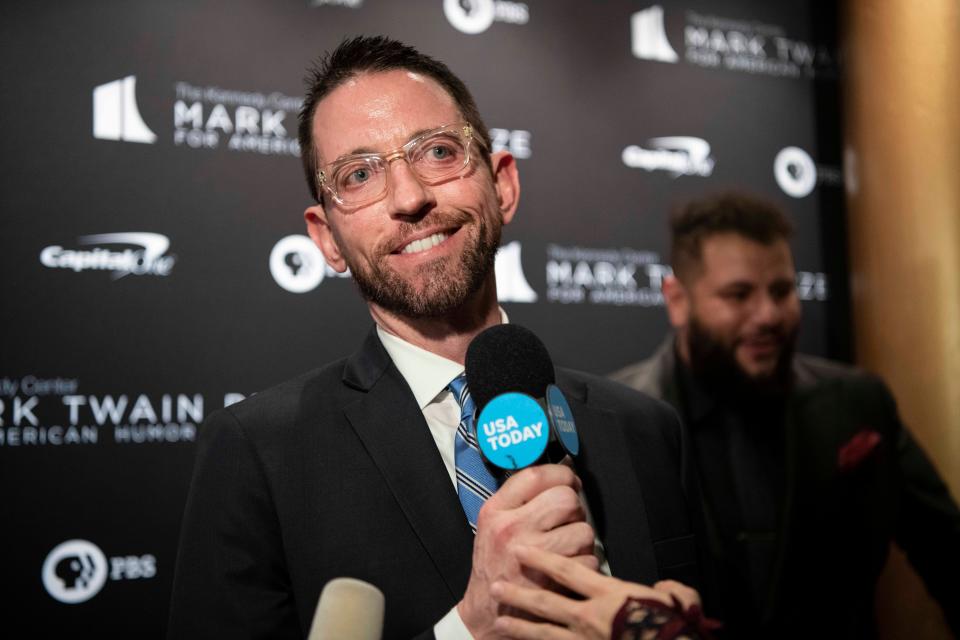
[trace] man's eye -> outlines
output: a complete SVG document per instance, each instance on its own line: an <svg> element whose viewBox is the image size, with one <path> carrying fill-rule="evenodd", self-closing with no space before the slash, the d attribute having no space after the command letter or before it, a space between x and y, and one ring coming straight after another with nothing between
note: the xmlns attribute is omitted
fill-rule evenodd
<svg viewBox="0 0 960 640"><path fill-rule="evenodd" d="M347 187L361 185L370 179L371 176L369 168L365 167L361 167L349 171L344 174L343 182Z"/></svg>
<svg viewBox="0 0 960 640"><path fill-rule="evenodd" d="M454 151L448 146L437 144L432 147L429 152L431 159L438 160L444 160L454 155Z"/></svg>
<svg viewBox="0 0 960 640"><path fill-rule="evenodd" d="M734 301L743 301L747 299L749 295L749 291L743 290L734 290L730 291L726 291L721 295L725 298Z"/></svg>
<svg viewBox="0 0 960 640"><path fill-rule="evenodd" d="M772 286L770 291L771 297L777 300L782 300L794 292L795 286L791 283L783 283Z"/></svg>

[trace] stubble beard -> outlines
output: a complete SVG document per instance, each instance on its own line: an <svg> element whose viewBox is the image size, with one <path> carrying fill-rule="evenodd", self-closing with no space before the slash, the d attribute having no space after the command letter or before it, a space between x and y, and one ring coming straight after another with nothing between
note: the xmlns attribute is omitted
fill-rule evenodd
<svg viewBox="0 0 960 640"><path fill-rule="evenodd" d="M461 307L481 288L494 267L496 254L501 238L501 224L490 224L482 215L475 220L463 212L440 216L432 216L400 230L403 236L411 235L421 228L440 222L447 226L460 226L460 231L469 234L464 243L464 251L452 262L440 257L420 266L414 278L406 278L386 264L389 254L385 251L378 251L380 257L369 267L355 264L345 255L346 262L364 299L392 313L409 318L435 318L444 316ZM414 283L417 279L424 284L418 288Z"/></svg>
<svg viewBox="0 0 960 640"><path fill-rule="evenodd" d="M748 400L760 397L780 397L788 391L792 382L791 366L798 330L777 331L776 336L781 346L775 366L769 374L753 375L744 369L736 357L736 344L730 345L716 336L693 315L688 326L687 341L692 373L710 389L730 394L735 398Z"/></svg>

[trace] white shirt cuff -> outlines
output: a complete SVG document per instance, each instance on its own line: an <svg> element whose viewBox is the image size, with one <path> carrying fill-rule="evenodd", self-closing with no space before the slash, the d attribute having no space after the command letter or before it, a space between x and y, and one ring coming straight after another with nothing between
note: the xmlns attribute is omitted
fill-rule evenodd
<svg viewBox="0 0 960 640"><path fill-rule="evenodd" d="M434 633L437 640L473 640L473 637L460 617L456 605L438 622L434 626Z"/></svg>

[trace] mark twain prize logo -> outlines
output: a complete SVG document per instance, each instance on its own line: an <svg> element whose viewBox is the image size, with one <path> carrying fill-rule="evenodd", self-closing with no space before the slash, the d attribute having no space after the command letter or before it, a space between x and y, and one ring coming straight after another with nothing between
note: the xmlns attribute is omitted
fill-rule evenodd
<svg viewBox="0 0 960 640"><path fill-rule="evenodd" d="M200 393L118 394L99 394L81 393L78 378L50 377L32 375L0 377L0 447L12 448L45 446L94 445L104 441L127 445L187 442L195 441L198 426L204 418L205 398ZM231 392L222 396L222 406L228 406L243 399L243 394Z"/></svg>
<svg viewBox="0 0 960 640"><path fill-rule="evenodd" d="M267 92L226 89L216 86L197 86L179 80L173 85L174 93L169 102L174 127L172 133L173 145L190 149L221 149L270 155L299 156L299 144L288 128L302 104L302 98L289 96L277 91ZM137 76L130 76L94 87L93 93L93 134L96 139L154 144L159 138L141 116L136 97Z"/></svg>
<svg viewBox="0 0 960 640"><path fill-rule="evenodd" d="M140 114L136 99L136 76L131 75L124 78L96 86L93 92L93 111L94 115L93 136L98 139L153 144L156 140L156 136L144 122Z"/></svg>
<svg viewBox="0 0 960 640"><path fill-rule="evenodd" d="M46 246L40 253L40 261L45 267L55 269L66 269L77 272L93 270L108 271L114 280L130 275L169 276L177 257L167 254L170 244L169 237L157 233L145 232L123 232L82 236L76 240L82 248L66 248L61 245Z"/></svg>
<svg viewBox="0 0 960 640"><path fill-rule="evenodd" d="M547 301L566 304L589 304L650 307L664 305L662 286L664 278L672 275L672 268L661 261L658 253L627 248L614 249L551 245L547 245L546 281L547 279ZM798 271L796 283L799 298L804 301L826 301L828 297L827 274L820 272Z"/></svg>
<svg viewBox="0 0 960 640"><path fill-rule="evenodd" d="M664 13L662 7L655 5L644 10L634 13L631 17L632 51L636 58L666 62L677 62L679 56L671 46L667 38L664 25Z"/></svg>
<svg viewBox="0 0 960 640"><path fill-rule="evenodd" d="M531 303L537 301L537 294L529 284L523 271L521 257L522 247L520 241L514 241L501 246L496 256L495 267L495 275L499 302L508 302Z"/></svg>
<svg viewBox="0 0 960 640"><path fill-rule="evenodd" d="M670 267L662 263L657 253L626 248L612 249L600 249L575 246L567 247L552 244L547 247L546 277L548 301L569 304L589 304L647 306L663 306L662 279L672 273Z"/></svg>
<svg viewBox="0 0 960 640"><path fill-rule="evenodd" d="M175 86L177 99L173 105L174 125L174 145L197 149L214 149L224 147L232 151L256 152L261 154L299 156L299 144L285 126L288 115L298 113L303 98L287 96L278 92L268 93L230 90L212 86L201 87L178 81Z"/></svg>
<svg viewBox="0 0 960 640"><path fill-rule="evenodd" d="M443 11L450 24L460 31L467 34L478 34L487 30L495 21L518 25L526 25L529 21L529 7L525 3L502 0L443 0Z"/></svg>
<svg viewBox="0 0 960 640"><path fill-rule="evenodd" d="M712 174L716 160L710 155L711 149L710 144L704 139L686 136L655 137L648 140L645 146L631 145L625 148L622 153L622 161L627 167L643 169L649 172L656 171L665 171L675 178L682 175L707 177Z"/></svg>
<svg viewBox="0 0 960 640"><path fill-rule="evenodd" d="M828 279L826 273L820 272L798 271L796 279L798 297L803 301L815 301L820 302L827 301L829 297Z"/></svg>
<svg viewBox="0 0 960 640"><path fill-rule="evenodd" d="M48 594L54 599L65 604L79 604L90 600L102 590L108 580L115 581L153 579L157 574L157 557L151 554L115 556L108 559L102 550L94 543L84 539L71 539L59 544L51 550L44 560L41 570L41 580Z"/></svg>
<svg viewBox="0 0 960 640"><path fill-rule="evenodd" d="M528 159L532 157L532 133L527 130L516 129L514 130L499 128L490 128L489 133L492 144L492 152L507 151L517 159Z"/></svg>
<svg viewBox="0 0 960 640"><path fill-rule="evenodd" d="M784 27L746 19L733 19L686 10L684 15L682 36L671 32L663 6L653 5L631 15L631 52L638 59L670 63L680 63L680 50L685 63L708 68L721 68L733 71L792 78L836 75L835 55L826 47L788 36Z"/></svg>

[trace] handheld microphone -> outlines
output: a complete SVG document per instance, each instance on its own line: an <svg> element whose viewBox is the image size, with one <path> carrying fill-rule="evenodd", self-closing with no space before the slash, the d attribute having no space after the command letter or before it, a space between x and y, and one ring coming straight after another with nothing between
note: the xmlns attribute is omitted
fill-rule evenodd
<svg viewBox="0 0 960 640"><path fill-rule="evenodd" d="M328 582L322 590L307 640L380 640L382 634L385 599L383 593L372 584L352 578L337 578Z"/></svg>
<svg viewBox="0 0 960 640"><path fill-rule="evenodd" d="M559 462L567 455L576 456L579 452L579 442L572 414L563 394L555 384L554 367L546 347L532 332L518 325L502 324L487 329L476 336L468 347L465 364L467 382L477 410L477 440L484 457L493 464L504 469L515 470L531 465L545 458L551 462Z"/></svg>

